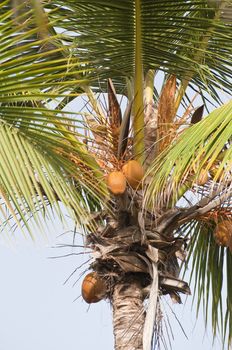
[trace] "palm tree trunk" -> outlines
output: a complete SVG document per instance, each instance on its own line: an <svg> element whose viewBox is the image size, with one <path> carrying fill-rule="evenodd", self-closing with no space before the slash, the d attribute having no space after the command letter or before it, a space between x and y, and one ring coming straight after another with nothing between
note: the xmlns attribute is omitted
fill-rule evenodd
<svg viewBox="0 0 232 350"><path fill-rule="evenodd" d="M143 303L143 299L142 288L141 284L138 279L131 278L125 277L126 278L115 285L112 297L113 311L113 322L114 332L115 346L115 350L143 350L142 338L143 340L143 327L145 319L145 315Z"/></svg>

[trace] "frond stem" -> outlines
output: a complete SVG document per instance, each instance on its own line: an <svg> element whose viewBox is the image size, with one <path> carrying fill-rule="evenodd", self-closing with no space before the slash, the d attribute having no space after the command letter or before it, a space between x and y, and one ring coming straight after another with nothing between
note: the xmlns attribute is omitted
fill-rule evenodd
<svg viewBox="0 0 232 350"><path fill-rule="evenodd" d="M142 43L141 36L142 38L141 23L141 0L135 0L135 27L136 25L135 34L135 70L134 93L135 98L134 101L134 119L133 123L134 137L134 155L137 160L143 163L144 159L145 148L144 137L144 115L143 92L143 74L142 51Z"/></svg>

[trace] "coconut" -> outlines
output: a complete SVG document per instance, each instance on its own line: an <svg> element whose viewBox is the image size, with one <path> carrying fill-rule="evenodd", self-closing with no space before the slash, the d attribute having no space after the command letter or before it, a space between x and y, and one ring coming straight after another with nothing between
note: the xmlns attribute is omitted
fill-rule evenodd
<svg viewBox="0 0 232 350"><path fill-rule="evenodd" d="M135 189L137 188L143 178L144 174L144 171L141 165L138 161L134 160L129 160L122 168L122 170L125 176L127 181L132 188Z"/></svg>
<svg viewBox="0 0 232 350"><path fill-rule="evenodd" d="M208 171L204 169L202 169L199 174L196 181L199 186L203 186L204 185L208 182L209 178Z"/></svg>
<svg viewBox="0 0 232 350"><path fill-rule="evenodd" d="M82 296L84 300L88 303L94 303L98 302L103 299L106 293L106 287L105 283L101 277L95 272L90 272L92 273L87 274L84 279L82 283Z"/></svg>
<svg viewBox="0 0 232 350"><path fill-rule="evenodd" d="M214 234L214 238L215 238L217 244L223 246L228 246L231 238L232 236L232 221L226 219L217 224Z"/></svg>
<svg viewBox="0 0 232 350"><path fill-rule="evenodd" d="M107 185L110 191L115 195L120 195L124 193L126 189L126 179L124 175L121 171L114 171L110 173L109 173L106 179Z"/></svg>

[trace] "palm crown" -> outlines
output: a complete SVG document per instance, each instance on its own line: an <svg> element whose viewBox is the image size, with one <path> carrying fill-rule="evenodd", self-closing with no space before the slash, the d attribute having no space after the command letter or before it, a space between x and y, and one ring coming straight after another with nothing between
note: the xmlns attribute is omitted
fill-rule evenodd
<svg viewBox="0 0 232 350"><path fill-rule="evenodd" d="M229 1L152 1L134 0L111 3L104 1L67 1L64 8L63 2L37 1L16 1L12 10L7 0L0 5L1 27L1 91L0 95L1 115L0 189L3 202L1 212L5 219L4 228L14 219L19 226L25 225L29 232L34 234L27 219L32 217L34 223L42 227L51 209L64 218L60 203L64 204L87 236L86 244L92 249L95 260L90 267L94 272L83 282L83 296L90 303L109 297L113 306L113 318L116 349L150 349L154 325L160 318L160 297L168 293L175 302L181 302L180 293L190 294L189 284L179 278L180 260L186 265L186 250L195 273L195 292L198 296L198 306L203 299L206 312L209 308L208 293L212 293L212 326L215 333L220 326L225 344L231 342L232 332L231 252L232 248L231 194L232 190L231 171L232 102L214 108L222 103L221 96L231 91L231 5ZM65 107L82 93L87 96L91 110L87 112L69 113ZM224 274L226 277L226 305L224 309L221 294ZM117 93L123 94L128 101L125 110L119 105ZM106 107L95 97L98 92L107 93ZM88 295L89 278L100 287ZM158 89L155 78L162 75L163 80L162 88ZM202 119L204 106L210 114ZM148 308L145 313L144 302L148 298Z"/></svg>

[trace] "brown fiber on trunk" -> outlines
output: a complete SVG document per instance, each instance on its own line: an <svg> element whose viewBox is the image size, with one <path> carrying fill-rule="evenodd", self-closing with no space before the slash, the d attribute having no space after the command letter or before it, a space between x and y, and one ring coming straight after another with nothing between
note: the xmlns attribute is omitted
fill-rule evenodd
<svg viewBox="0 0 232 350"><path fill-rule="evenodd" d="M145 317L143 302L142 287L138 280L130 280L130 278L125 278L125 280L120 282L115 285L114 290L112 297L113 311L113 324L114 328L115 350L142 350L143 348L142 339L143 341L143 328Z"/></svg>

